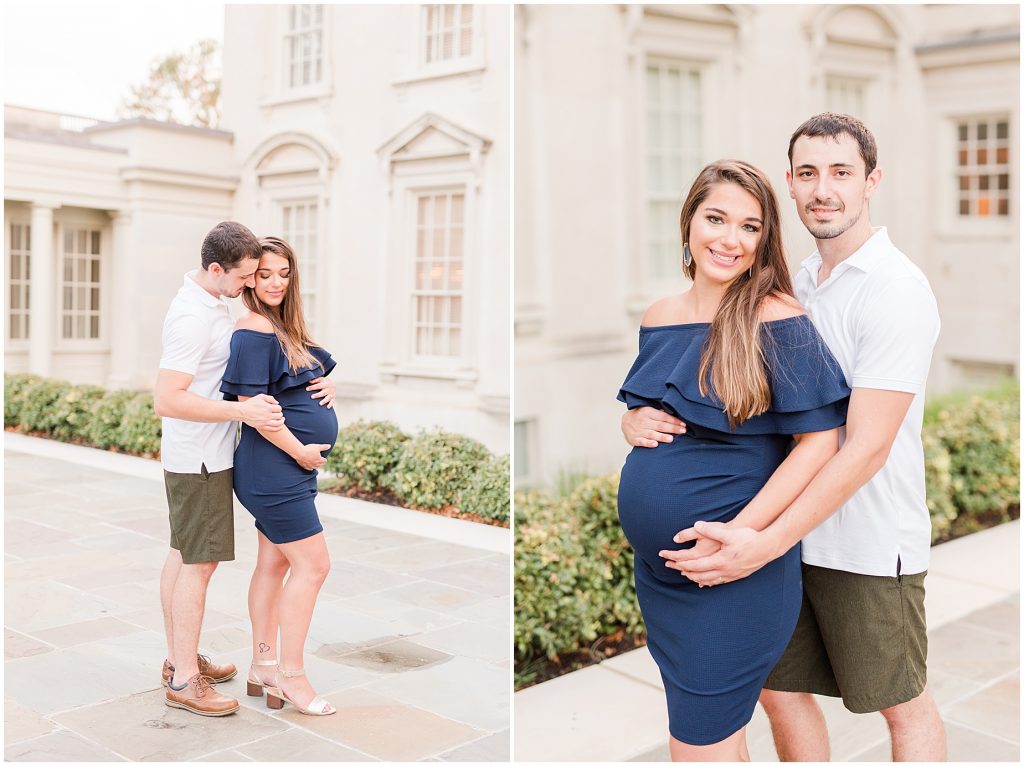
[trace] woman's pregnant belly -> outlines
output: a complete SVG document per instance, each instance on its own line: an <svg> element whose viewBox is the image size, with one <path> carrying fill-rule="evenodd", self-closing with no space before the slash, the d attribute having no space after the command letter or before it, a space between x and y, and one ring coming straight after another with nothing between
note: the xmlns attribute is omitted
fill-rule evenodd
<svg viewBox="0 0 1024 766"><path fill-rule="evenodd" d="M275 397L281 406L286 426L302 444L329 444L333 447L337 439L338 431L338 422L335 410L320 405L320 400L311 399L311 393L300 386L280 393ZM325 456L330 451L324 451Z"/></svg>
<svg viewBox="0 0 1024 766"><path fill-rule="evenodd" d="M672 443L661 443L655 448L635 447L629 454L621 471L618 495L618 507L620 523L637 556L645 560L655 572L679 577L674 570L667 570L658 554L660 550L692 547L688 544L673 543L673 536L699 520L727 522L736 516L758 492L784 457L784 446L780 451L777 439L752 437L735 438L724 435L728 442L684 435L675 437Z"/></svg>

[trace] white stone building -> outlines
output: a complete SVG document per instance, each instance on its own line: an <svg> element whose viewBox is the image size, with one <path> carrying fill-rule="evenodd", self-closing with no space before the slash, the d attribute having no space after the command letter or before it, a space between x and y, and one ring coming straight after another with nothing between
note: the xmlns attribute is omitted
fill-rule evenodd
<svg viewBox="0 0 1024 766"><path fill-rule="evenodd" d="M686 288L679 269L678 211L690 183L702 165L725 156L746 159L769 173L782 207L787 251L794 269L815 247L799 221L785 185L788 138L802 120L825 109L858 115L876 134L884 180L871 205L872 223L889 227L890 237L927 273L939 303L943 328L930 375L931 393L986 385L1002 376L1019 374L1019 8L1014 5L658 5L598 6L517 6L515 20L515 472L518 485L554 481L563 473L617 470L628 448L618 431L622 406L614 397L634 355L640 314L654 299Z"/></svg>
<svg viewBox="0 0 1024 766"><path fill-rule="evenodd" d="M291 242L298 253L305 303L315 337L336 356L340 419L387 417L408 430L435 425L477 437L498 453L508 451L509 377L510 12L507 6L439 6L235 5L226 7L220 130L198 129L140 119L105 123L7 106L5 110L5 368L118 387L151 388L157 372L162 318L184 272L198 265L200 240L218 220L231 219L246 223L257 235L276 234Z"/></svg>

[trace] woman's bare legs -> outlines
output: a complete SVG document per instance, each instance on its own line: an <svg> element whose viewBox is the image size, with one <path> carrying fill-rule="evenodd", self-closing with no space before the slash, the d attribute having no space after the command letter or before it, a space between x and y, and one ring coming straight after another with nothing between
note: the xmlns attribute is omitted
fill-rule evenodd
<svg viewBox="0 0 1024 766"><path fill-rule="evenodd" d="M738 731L718 743L704 746L689 745L670 736L670 753L673 762L685 761L706 762L732 762L749 761L749 754L747 750L745 736L745 726Z"/></svg>
<svg viewBox="0 0 1024 766"><path fill-rule="evenodd" d="M261 532L257 530L258 542L258 554L248 593L248 604L253 640L252 656L254 661L276 660L278 656L278 638L279 608L284 578L289 568L289 562L282 552ZM254 666L251 670L262 683L274 685L276 667Z"/></svg>
<svg viewBox="0 0 1024 766"><path fill-rule="evenodd" d="M304 647L317 595L330 570L331 562L324 536L322 532L305 539L276 546L277 550L286 558L291 570L282 592L279 607L280 641L279 664L281 669L292 670L304 668ZM316 694L308 679L304 676L279 678L282 691L299 706L307 707Z"/></svg>

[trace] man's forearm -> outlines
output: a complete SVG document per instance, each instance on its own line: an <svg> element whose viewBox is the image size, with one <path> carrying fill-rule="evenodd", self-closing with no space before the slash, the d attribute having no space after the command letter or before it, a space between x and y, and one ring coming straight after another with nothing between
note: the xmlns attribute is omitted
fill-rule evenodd
<svg viewBox="0 0 1024 766"><path fill-rule="evenodd" d="M159 395L155 398L155 409L158 416L197 422L222 422L242 420L241 407L240 403L221 400L211 400L188 391L179 389L174 391Z"/></svg>
<svg viewBox="0 0 1024 766"><path fill-rule="evenodd" d="M830 461L826 464L794 502L765 530L775 549L781 552L788 550L808 533L822 523L877 473L884 464L889 452L875 445L860 446L848 441Z"/></svg>

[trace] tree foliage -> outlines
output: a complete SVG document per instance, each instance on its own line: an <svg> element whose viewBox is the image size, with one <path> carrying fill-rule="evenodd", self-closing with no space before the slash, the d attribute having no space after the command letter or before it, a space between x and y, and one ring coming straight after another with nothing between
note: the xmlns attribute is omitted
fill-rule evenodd
<svg viewBox="0 0 1024 766"><path fill-rule="evenodd" d="M219 124L221 82L219 62L219 43L211 38L195 44L186 51L175 52L153 61L146 81L131 88L130 95L123 101L121 117L142 117L191 125L214 128Z"/></svg>

